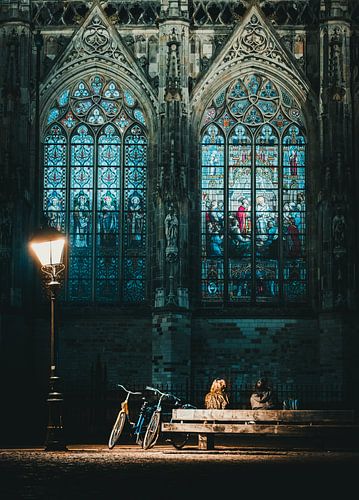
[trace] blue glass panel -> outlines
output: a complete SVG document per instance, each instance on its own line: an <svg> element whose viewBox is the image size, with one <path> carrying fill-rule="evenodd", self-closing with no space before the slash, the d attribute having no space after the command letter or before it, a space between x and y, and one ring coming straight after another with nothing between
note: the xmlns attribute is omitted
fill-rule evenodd
<svg viewBox="0 0 359 500"><path fill-rule="evenodd" d="M91 83L92 90L95 95L100 95L103 88L103 80L99 75L95 75L92 80Z"/></svg>
<svg viewBox="0 0 359 500"><path fill-rule="evenodd" d="M262 85L260 92L260 97L267 98L275 98L279 97L279 93L274 85L271 81L267 80Z"/></svg>
<svg viewBox="0 0 359 500"><path fill-rule="evenodd" d="M99 137L99 144L120 144L121 140L114 126L110 125L107 125L101 133Z"/></svg>
<svg viewBox="0 0 359 500"><path fill-rule="evenodd" d="M214 102L216 107L220 107L224 104L225 98L225 91L222 91L215 97Z"/></svg>
<svg viewBox="0 0 359 500"><path fill-rule="evenodd" d="M78 122L74 117L73 113L70 110L66 115L61 121L61 122L66 128L70 129L74 128L77 124Z"/></svg>
<svg viewBox="0 0 359 500"><path fill-rule="evenodd" d="M96 282L96 298L99 302L108 303L113 303L118 301L119 291L119 281L112 279L102 280L97 277Z"/></svg>
<svg viewBox="0 0 359 500"><path fill-rule="evenodd" d="M98 167L98 188L120 188L120 172L119 168L107 167Z"/></svg>
<svg viewBox="0 0 359 500"><path fill-rule="evenodd" d="M257 103L259 109L260 109L264 116L269 117L273 116L277 111L278 110L278 106L276 102L263 100L259 100Z"/></svg>
<svg viewBox="0 0 359 500"><path fill-rule="evenodd" d="M233 130L229 137L229 143L232 144L251 144L251 142L252 138L250 133L245 127L241 125L237 125Z"/></svg>
<svg viewBox="0 0 359 500"><path fill-rule="evenodd" d="M237 301L246 302L250 301L252 292L252 285L251 278L252 274L251 269L251 261L247 258L239 259L229 259L229 283L228 285L229 297L231 301Z"/></svg>
<svg viewBox="0 0 359 500"><path fill-rule="evenodd" d="M208 145L202 145L202 165L209 165L214 167L212 170L212 175L216 175L216 170L215 166L220 166L224 165L224 146L220 146L216 144L210 144Z"/></svg>
<svg viewBox="0 0 359 500"><path fill-rule="evenodd" d="M202 189L211 188L220 188L224 186L224 167L216 167L215 169L212 167L202 167Z"/></svg>
<svg viewBox="0 0 359 500"><path fill-rule="evenodd" d="M259 88L261 84L261 79L259 76L255 75L250 75L245 78L245 83L248 89L248 93L252 95L256 95L258 92Z"/></svg>
<svg viewBox="0 0 359 500"><path fill-rule="evenodd" d="M54 144L50 145L45 145L44 152L44 161L45 165L50 166L66 166L66 145Z"/></svg>
<svg viewBox="0 0 359 500"><path fill-rule="evenodd" d="M87 114L87 113L92 106L93 104L94 103L90 100L84 100L82 101L77 101L73 109L75 114L81 117Z"/></svg>
<svg viewBox="0 0 359 500"><path fill-rule="evenodd" d="M254 106L251 106L246 113L244 117L244 123L250 125L254 126L263 123L264 120L262 115L258 108Z"/></svg>
<svg viewBox="0 0 359 500"><path fill-rule="evenodd" d="M297 259L284 260L284 280L291 280L295 281L302 280L300 281L306 280L307 276L307 272L306 263L304 259L300 259L296 258Z"/></svg>
<svg viewBox="0 0 359 500"><path fill-rule="evenodd" d="M147 162L147 147L141 144L134 144L132 145L126 144L125 149L125 162L127 166L135 166L133 167L141 166L145 166Z"/></svg>
<svg viewBox="0 0 359 500"><path fill-rule="evenodd" d="M146 184L146 168L132 167L130 168L126 168L125 171L125 179L126 187L128 188L132 188L135 190L144 188Z"/></svg>
<svg viewBox="0 0 359 500"><path fill-rule="evenodd" d="M229 145L229 166L250 166L252 162L252 149L250 145Z"/></svg>
<svg viewBox="0 0 359 500"><path fill-rule="evenodd" d="M109 117L113 117L114 116L118 113L119 109L119 107L115 102L106 100L102 100L100 104L101 107Z"/></svg>
<svg viewBox="0 0 359 500"><path fill-rule="evenodd" d="M226 111L222 116L222 117L218 119L218 123L225 129L227 129L235 124L236 122Z"/></svg>
<svg viewBox="0 0 359 500"><path fill-rule="evenodd" d="M66 169L58 167L46 167L44 170L44 188L65 188L66 178Z"/></svg>
<svg viewBox="0 0 359 500"><path fill-rule="evenodd" d="M47 218L50 226L55 228L59 231L64 231L65 227L65 190L45 190L43 200L43 208Z"/></svg>
<svg viewBox="0 0 359 500"><path fill-rule="evenodd" d="M71 210L81 210L92 211L93 202L92 197L93 195L93 191L88 189L71 189L70 200Z"/></svg>
<svg viewBox="0 0 359 500"><path fill-rule="evenodd" d="M202 190L202 211L218 211L218 207L220 207L220 211L224 210L223 209L224 203L224 194L222 190Z"/></svg>
<svg viewBox="0 0 359 500"><path fill-rule="evenodd" d="M299 233L299 229L296 224L293 218L291 218L290 223L283 228L284 232L284 253L285 257L292 258L296 259L304 256L305 251L304 242L304 235Z"/></svg>
<svg viewBox="0 0 359 500"><path fill-rule="evenodd" d="M264 299L273 299L278 298L279 289L278 284L278 261L274 260L266 259L257 259L256 264L256 292L257 300L260 301Z"/></svg>
<svg viewBox="0 0 359 500"><path fill-rule="evenodd" d="M224 138L218 127L214 125L210 125L209 127L208 125L206 132L203 136L203 141L202 139L203 144L224 144Z"/></svg>
<svg viewBox="0 0 359 500"><path fill-rule="evenodd" d="M47 123L49 124L55 121L56 121L60 114L59 110L56 108L52 108L49 113Z"/></svg>
<svg viewBox="0 0 359 500"><path fill-rule="evenodd" d="M231 88L229 92L229 97L232 98L242 98L247 96L248 94L247 89L243 82L239 79Z"/></svg>
<svg viewBox="0 0 359 500"><path fill-rule="evenodd" d="M130 134L126 136L125 143L128 144L144 144L148 143L146 138L143 134L142 129L137 125L133 125L130 130Z"/></svg>
<svg viewBox="0 0 359 500"><path fill-rule="evenodd" d="M296 168L295 170L292 168L283 168L283 185L284 189L294 189L292 190L298 189L303 190L305 187L305 168Z"/></svg>
<svg viewBox="0 0 359 500"><path fill-rule="evenodd" d="M237 117L241 117L251 105L250 101L246 99L247 100L242 100L233 102L230 106L230 110L233 115Z"/></svg>
<svg viewBox="0 0 359 500"><path fill-rule="evenodd" d="M284 146L283 151L283 166L290 166L290 174L296 177L297 173L298 167L302 167L305 166L305 146L291 145L293 146Z"/></svg>
<svg viewBox="0 0 359 500"><path fill-rule="evenodd" d="M224 288L223 281L224 277L223 264L223 260L204 259L202 263L202 295L205 300L214 300L214 301L223 299Z"/></svg>
<svg viewBox="0 0 359 500"><path fill-rule="evenodd" d="M79 97L81 98L90 96L90 92L86 84L82 81L80 81L76 88L74 90L74 97Z"/></svg>
<svg viewBox="0 0 359 500"><path fill-rule="evenodd" d="M141 123L145 125L146 124L145 119L143 113L139 109L135 109L133 113L135 119L139 121Z"/></svg>
<svg viewBox="0 0 359 500"><path fill-rule="evenodd" d="M270 146L256 145L256 165L261 166L278 166L278 146Z"/></svg>
<svg viewBox="0 0 359 500"><path fill-rule="evenodd" d="M288 282L284 284L284 295L285 297L288 301L297 303L299 301L305 301L307 297L307 286L305 282L302 282L294 281L292 282Z"/></svg>
<svg viewBox="0 0 359 500"><path fill-rule="evenodd" d="M93 169L88 167L72 167L71 170L71 175L70 184L71 188L92 188L93 184Z"/></svg>
<svg viewBox="0 0 359 500"><path fill-rule="evenodd" d="M124 92L124 96L125 104L131 107L135 104L135 99L133 95L129 90L125 90Z"/></svg>
<svg viewBox="0 0 359 500"><path fill-rule="evenodd" d="M233 168L229 168L228 182L229 188L246 189L251 189L251 167L244 168L240 167L235 167Z"/></svg>
<svg viewBox="0 0 359 500"><path fill-rule="evenodd" d="M278 188L278 169L273 167L269 168L261 167L256 167L256 187L258 190Z"/></svg>
<svg viewBox="0 0 359 500"><path fill-rule="evenodd" d="M257 136L256 140L257 144L266 145L273 145L278 144L278 137L276 133L273 128L269 125L264 125L260 130L258 135Z"/></svg>
<svg viewBox="0 0 359 500"><path fill-rule="evenodd" d="M69 97L70 91L71 90L67 89L66 90L62 92L58 98L58 103L60 107L62 107L66 106L69 102Z"/></svg>
<svg viewBox="0 0 359 500"><path fill-rule="evenodd" d="M99 107L95 107L91 112L88 117L88 122L92 125L101 125L105 123L106 119Z"/></svg>
<svg viewBox="0 0 359 500"><path fill-rule="evenodd" d="M111 81L108 85L104 93L104 97L109 98L117 99L120 98L120 93L118 88L115 82Z"/></svg>
<svg viewBox="0 0 359 500"><path fill-rule="evenodd" d="M44 141L47 144L65 144L66 142L66 138L62 130L58 125L55 125L51 127L49 132Z"/></svg>
<svg viewBox="0 0 359 500"><path fill-rule="evenodd" d="M120 146L118 145L106 144L108 145L100 145L98 148L98 162L99 166L120 166Z"/></svg>
<svg viewBox="0 0 359 500"><path fill-rule="evenodd" d="M125 113L122 112L119 117L114 122L119 128L121 131L123 133L130 123L130 121L128 117Z"/></svg>

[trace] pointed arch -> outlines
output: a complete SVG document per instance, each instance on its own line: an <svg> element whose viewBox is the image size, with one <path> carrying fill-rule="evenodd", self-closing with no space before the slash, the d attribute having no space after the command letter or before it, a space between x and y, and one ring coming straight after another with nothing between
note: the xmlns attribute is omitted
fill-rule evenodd
<svg viewBox="0 0 359 500"><path fill-rule="evenodd" d="M149 130L145 113L141 101L131 87L126 87L117 79L100 72L88 74L82 74L58 90L57 94L47 104L47 116L44 110L43 131L44 171L43 210L50 224L65 232L69 239L69 249L67 271L67 299L72 301L89 302L119 302L136 303L145 301L146 251L146 210Z"/></svg>
<svg viewBox="0 0 359 500"><path fill-rule="evenodd" d="M200 123L201 192L202 264L201 268L202 300L212 303L272 303L307 301L307 297L306 208L307 156L305 120L299 105L295 98L276 81L272 81L268 76L252 71L227 82L213 92L213 97L202 115Z"/></svg>

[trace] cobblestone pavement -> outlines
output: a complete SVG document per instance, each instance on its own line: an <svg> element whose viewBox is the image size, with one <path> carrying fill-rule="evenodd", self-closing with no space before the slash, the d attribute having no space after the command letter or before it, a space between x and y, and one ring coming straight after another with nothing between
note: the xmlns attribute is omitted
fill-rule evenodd
<svg viewBox="0 0 359 500"><path fill-rule="evenodd" d="M101 500L126 498L133 499L205 499L232 497L238 499L251 492L251 498L292 496L298 493L319 500L326 498L349 499L351 487L357 484L359 472L359 451L325 451L236 448L221 445L212 451L200 452L192 445L179 452L167 444L162 444L146 451L135 445L120 445L109 451L106 445L68 445L68 452L46 452L39 448L14 448L0 449L0 499L5 500L34 499L39 500L92 499Z"/></svg>

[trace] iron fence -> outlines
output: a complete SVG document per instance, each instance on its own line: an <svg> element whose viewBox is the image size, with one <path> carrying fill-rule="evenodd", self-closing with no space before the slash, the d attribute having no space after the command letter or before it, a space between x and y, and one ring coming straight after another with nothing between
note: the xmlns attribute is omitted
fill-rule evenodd
<svg viewBox="0 0 359 500"><path fill-rule="evenodd" d="M65 428L70 440L80 441L87 440L106 442L120 407L120 403L126 395L119 389L96 391L88 394L65 391ZM348 403L345 398L345 389L340 385L308 384L275 384L273 388L277 396L279 407L282 407L282 402L290 397L297 399L299 404L299 409L340 409L349 408ZM174 394L184 402L188 402L199 408L204 408L204 398L209 386L200 385L189 387L185 385L155 385L160 391ZM248 384L229 387L230 408L245 409L250 408L249 401L253 386ZM142 401L141 396L130 398L130 412L135 420ZM144 385L132 385L131 390L140 391L147 395Z"/></svg>

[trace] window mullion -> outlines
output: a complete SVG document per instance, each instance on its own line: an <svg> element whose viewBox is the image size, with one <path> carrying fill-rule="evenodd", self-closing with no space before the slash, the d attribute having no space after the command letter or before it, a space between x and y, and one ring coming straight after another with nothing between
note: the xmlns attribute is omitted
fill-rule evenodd
<svg viewBox="0 0 359 500"><path fill-rule="evenodd" d="M255 136L252 135L252 154L251 177L251 202L252 220L251 224L252 232L252 253L251 257L252 275L252 288L251 299L252 303L256 303L256 141Z"/></svg>

